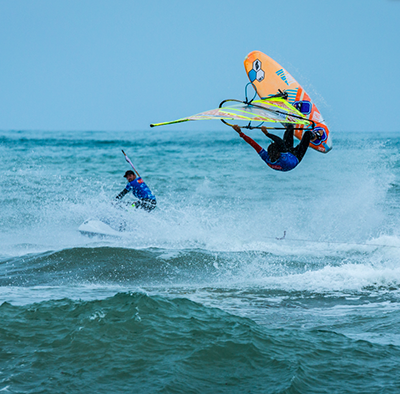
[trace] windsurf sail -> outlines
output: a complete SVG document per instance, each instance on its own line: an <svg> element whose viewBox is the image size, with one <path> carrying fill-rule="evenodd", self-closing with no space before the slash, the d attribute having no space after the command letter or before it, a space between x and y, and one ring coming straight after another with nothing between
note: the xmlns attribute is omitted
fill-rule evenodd
<svg viewBox="0 0 400 394"><path fill-rule="evenodd" d="M152 127L180 123L198 120L221 120L228 124L225 120L235 120L251 122L284 123L289 123L314 127L314 122L308 119L285 99L281 98L271 98L267 99L255 100L249 103L236 100L224 100L218 108L210 110L194 115L168 122L156 123L149 125ZM253 128L249 126L244 127Z"/></svg>

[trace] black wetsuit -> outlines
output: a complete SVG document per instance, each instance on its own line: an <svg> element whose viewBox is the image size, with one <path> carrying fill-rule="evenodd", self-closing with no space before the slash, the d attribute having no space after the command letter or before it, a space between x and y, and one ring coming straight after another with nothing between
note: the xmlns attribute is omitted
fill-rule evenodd
<svg viewBox="0 0 400 394"><path fill-rule="evenodd" d="M308 130L304 132L301 140L299 144L295 147L293 147L294 143L294 126L290 123L286 128L283 139L273 134L268 134L269 139L270 138L281 153L285 153L288 152L294 155L300 162L304 156L308 148L312 135L311 131Z"/></svg>

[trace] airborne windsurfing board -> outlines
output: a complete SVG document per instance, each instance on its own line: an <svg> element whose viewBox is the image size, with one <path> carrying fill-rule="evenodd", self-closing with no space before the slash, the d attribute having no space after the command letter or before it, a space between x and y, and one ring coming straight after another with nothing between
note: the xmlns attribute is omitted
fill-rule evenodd
<svg viewBox="0 0 400 394"><path fill-rule="evenodd" d="M84 235L90 236L113 237L120 237L122 236L121 232L117 231L113 229L108 225L100 220L89 219L79 226L78 230Z"/></svg>
<svg viewBox="0 0 400 394"><path fill-rule="evenodd" d="M315 131L322 136L310 142L310 147L325 154L332 149L332 144L328 127L325 123L318 109L309 96L297 81L280 65L270 57L259 51L253 51L247 55L244 61L245 70L259 97L263 99L276 95L281 91L285 91L288 95L287 101L294 106L305 116L316 123ZM295 130L295 137L301 140L304 129L308 126L298 125L299 130Z"/></svg>

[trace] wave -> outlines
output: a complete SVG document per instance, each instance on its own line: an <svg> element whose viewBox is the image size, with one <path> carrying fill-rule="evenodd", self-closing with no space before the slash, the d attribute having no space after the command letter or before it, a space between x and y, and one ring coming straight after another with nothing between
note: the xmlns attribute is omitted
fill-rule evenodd
<svg viewBox="0 0 400 394"><path fill-rule="evenodd" d="M185 299L170 299L138 293L121 293L101 301L74 301L67 299L15 307L5 302L1 306L0 346L3 350L1 360L2 370L1 385L12 392L40 390L46 392L65 390L77 392L162 392L254 392L336 392L346 381L346 390L376 392L384 380L389 391L399 368L400 348L387 345L382 352L382 347L324 330L271 329L259 326L249 319L234 316L215 308L209 308ZM376 363L379 363L379 378L376 377Z"/></svg>
<svg viewBox="0 0 400 394"><path fill-rule="evenodd" d="M395 241L386 237L374 241L388 243L395 247L370 245L334 245L330 249L319 244L320 249L309 249L309 245L277 242L269 244L269 252L266 243L253 249L237 251L213 251L201 249L172 249L150 248L140 249L108 246L82 247L2 258L0 262L0 286L73 286L79 284L98 284L143 287L154 287L161 286L205 288L209 286L217 288L267 288L274 291L328 293L349 291L353 293L377 291L384 292L400 289L400 269L397 262L400 252Z"/></svg>

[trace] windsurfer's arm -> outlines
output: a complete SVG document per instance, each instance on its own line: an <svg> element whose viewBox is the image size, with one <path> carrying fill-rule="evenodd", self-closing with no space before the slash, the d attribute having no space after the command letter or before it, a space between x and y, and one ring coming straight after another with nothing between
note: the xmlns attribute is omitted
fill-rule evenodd
<svg viewBox="0 0 400 394"><path fill-rule="evenodd" d="M279 137L273 134L269 133L265 126L262 126L261 129L262 132L275 143L276 143L276 145L281 152L285 152L286 151L286 147L284 141Z"/></svg>
<svg viewBox="0 0 400 394"><path fill-rule="evenodd" d="M258 154L263 148L259 145L253 140L242 132L239 126L235 125L231 127L239 134L239 136L242 138L250 145L255 149Z"/></svg>
<svg viewBox="0 0 400 394"><path fill-rule="evenodd" d="M118 194L115 199L119 200L123 198L129 191L126 188Z"/></svg>

